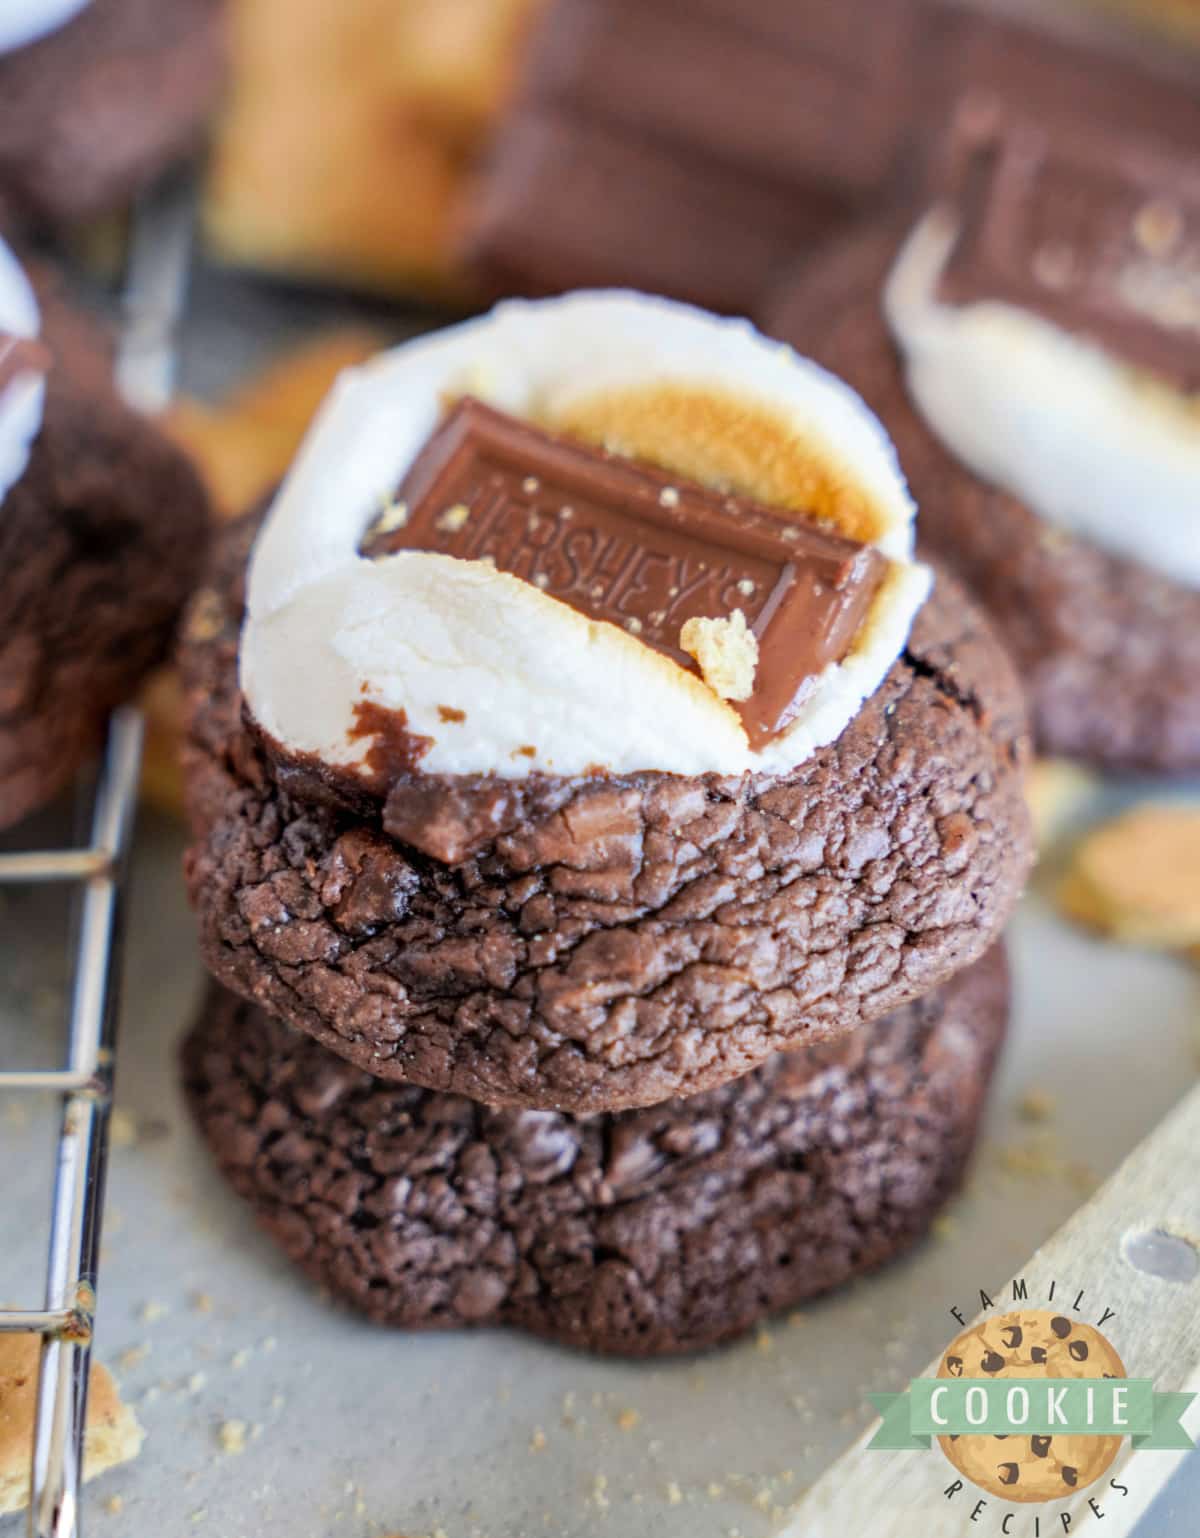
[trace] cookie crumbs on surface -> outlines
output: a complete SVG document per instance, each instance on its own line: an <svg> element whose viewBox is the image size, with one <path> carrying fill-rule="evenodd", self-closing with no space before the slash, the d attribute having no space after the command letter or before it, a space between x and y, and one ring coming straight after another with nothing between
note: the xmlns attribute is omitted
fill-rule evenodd
<svg viewBox="0 0 1200 1538"><path fill-rule="evenodd" d="M148 1343L144 1342L128 1348L118 1357L118 1364L121 1369L127 1371L137 1367L150 1353L152 1346Z"/></svg>
<svg viewBox="0 0 1200 1538"><path fill-rule="evenodd" d="M109 1132L110 1145L115 1148L126 1148L134 1146L138 1140L138 1129L136 1120L130 1112L117 1107L111 1112Z"/></svg>
<svg viewBox="0 0 1200 1538"><path fill-rule="evenodd" d="M170 1312L166 1304L152 1300L143 1305L138 1317L143 1321L148 1323L160 1320Z"/></svg>
<svg viewBox="0 0 1200 1538"><path fill-rule="evenodd" d="M191 1301L191 1308L198 1313L211 1313L213 1308L213 1300L210 1294L204 1291L193 1294Z"/></svg>
<svg viewBox="0 0 1200 1538"><path fill-rule="evenodd" d="M245 1421L232 1419L221 1423L217 1432L218 1440L223 1451L228 1454L240 1454L245 1450L247 1429Z"/></svg>
<svg viewBox="0 0 1200 1538"><path fill-rule="evenodd" d="M186 1388L186 1392L194 1394L200 1392L205 1386L207 1382L206 1376L202 1371L197 1371L191 1375L187 1381Z"/></svg>
<svg viewBox="0 0 1200 1538"><path fill-rule="evenodd" d="M624 1432L632 1431L638 1424L640 1420L640 1414L636 1409L626 1408L618 1415L616 1423L619 1429Z"/></svg>
<svg viewBox="0 0 1200 1538"><path fill-rule="evenodd" d="M680 632L679 644L699 665L705 684L723 700L744 700L752 695L759 654L757 638L747 625L743 611L737 608L728 618L713 619L694 617L686 621Z"/></svg>
<svg viewBox="0 0 1200 1538"><path fill-rule="evenodd" d="M666 1487L666 1497L669 1504L673 1506L683 1503L683 1494L681 1488L675 1481L670 1481Z"/></svg>
<svg viewBox="0 0 1200 1538"><path fill-rule="evenodd" d="M722 1497L724 1493L724 1487L719 1483L714 1481L709 1483L706 1490L706 1494L712 1499L718 1499Z"/></svg>
<svg viewBox="0 0 1200 1538"><path fill-rule="evenodd" d="M593 1478L591 1497L592 1501L599 1510L606 1510L609 1506L609 1500L606 1492L608 1482L605 1476L598 1474Z"/></svg>
<svg viewBox="0 0 1200 1538"><path fill-rule="evenodd" d="M530 1439L529 1448L530 1452L541 1452L547 1447L547 1438L543 1429L539 1427L533 1431Z"/></svg>
<svg viewBox="0 0 1200 1538"><path fill-rule="evenodd" d="M455 533L460 532L466 525L470 517L470 509L464 503L457 503L445 510L435 521L435 526L439 531Z"/></svg>
<svg viewBox="0 0 1200 1538"><path fill-rule="evenodd" d="M111 1515L118 1515L123 1509L124 1504L123 1499L120 1495L115 1494L108 1497L104 1503L104 1510Z"/></svg>
<svg viewBox="0 0 1200 1538"><path fill-rule="evenodd" d="M1018 1106L1019 1114L1023 1120L1030 1122L1040 1122L1048 1120L1053 1116L1057 1108L1057 1100L1050 1092L1034 1086L1022 1096Z"/></svg>
<svg viewBox="0 0 1200 1538"><path fill-rule="evenodd" d="M774 1349L774 1340L768 1329L761 1324L756 1332L755 1345L757 1350L764 1354L771 1354Z"/></svg>

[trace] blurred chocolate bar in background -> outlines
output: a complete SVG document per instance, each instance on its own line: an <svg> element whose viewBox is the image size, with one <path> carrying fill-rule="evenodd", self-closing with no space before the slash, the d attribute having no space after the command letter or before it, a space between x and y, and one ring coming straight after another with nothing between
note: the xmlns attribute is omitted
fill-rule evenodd
<svg viewBox="0 0 1200 1538"><path fill-rule="evenodd" d="M1045 316L1071 331L1091 336L1122 357L1180 385L1200 387L1200 76L1176 80L1138 60L1074 46L1001 21L974 19L957 27L947 78L953 87L938 127L926 198L953 208L960 231L941 281L941 297L956 304L981 299L1004 300Z"/></svg>
<svg viewBox="0 0 1200 1538"><path fill-rule="evenodd" d="M926 7L915 0L559 0L554 0L533 40L520 99L499 134L470 218L466 241L469 262L491 292L545 292L586 285L631 285L726 311L746 311L793 256L837 230L896 184L904 172Z"/></svg>

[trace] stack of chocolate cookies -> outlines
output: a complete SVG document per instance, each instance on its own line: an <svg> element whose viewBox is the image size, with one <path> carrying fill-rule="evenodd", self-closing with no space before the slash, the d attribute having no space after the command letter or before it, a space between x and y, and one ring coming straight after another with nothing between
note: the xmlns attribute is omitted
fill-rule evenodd
<svg viewBox="0 0 1200 1538"><path fill-rule="evenodd" d="M914 559L914 506L889 439L858 397L830 374L739 323L627 293L521 303L397 350L342 378L269 510L228 529L185 625L186 768L193 835L186 871L214 988L184 1048L186 1085L202 1131L227 1177L298 1266L370 1318L408 1328L503 1322L593 1350L646 1354L701 1348L877 1265L920 1236L962 1175L1007 1017L1008 985L999 938L1032 858L1022 781L1029 748L1019 684L985 617L950 576Z"/></svg>

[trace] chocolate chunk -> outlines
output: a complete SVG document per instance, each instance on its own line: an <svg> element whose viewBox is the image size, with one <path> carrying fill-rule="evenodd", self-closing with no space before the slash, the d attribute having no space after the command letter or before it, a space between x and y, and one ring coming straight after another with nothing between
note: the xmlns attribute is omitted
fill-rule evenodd
<svg viewBox="0 0 1200 1538"><path fill-rule="evenodd" d="M1005 1364L1004 1359L999 1353L989 1350L984 1355L981 1361L981 1369L984 1373L993 1374L1002 1370Z"/></svg>
<svg viewBox="0 0 1200 1538"><path fill-rule="evenodd" d="M1014 1324L1006 1327L1002 1333L1002 1338L1006 1347L1010 1349L1017 1349L1023 1341L1023 1331L1020 1326Z"/></svg>
<svg viewBox="0 0 1200 1538"><path fill-rule="evenodd" d="M1043 1458L1047 1456L1053 1439L1047 1435L1033 1435L1031 1439L1031 1451L1036 1458Z"/></svg>
<svg viewBox="0 0 1200 1538"><path fill-rule="evenodd" d="M947 1370L951 1376L957 1377L961 1377L963 1372L963 1363L961 1358L957 1356L950 1356L946 1358L946 1364Z"/></svg>
<svg viewBox="0 0 1200 1538"><path fill-rule="evenodd" d="M1087 1344L1083 1339L1069 1342L1068 1349L1069 1355L1076 1361L1081 1362L1087 1359L1089 1354L1089 1349Z"/></svg>
<svg viewBox="0 0 1200 1538"><path fill-rule="evenodd" d="M1123 358L1186 388L1200 386L1200 187L1193 172L1200 155L1200 106L1194 89L1095 53L1071 50L1017 28L986 25L972 31L956 57L955 75L964 88L950 119L947 187L962 229L943 279L943 294L951 300L1000 299L1039 313L1069 330L1090 336ZM1103 104L1121 101L1119 115Z"/></svg>
<svg viewBox="0 0 1200 1538"><path fill-rule="evenodd" d="M1045 1348L1041 1346L1035 1346L1031 1348L1031 1362L1037 1365L1041 1365L1045 1363L1047 1359L1047 1353Z"/></svg>
<svg viewBox="0 0 1200 1538"><path fill-rule="evenodd" d="M759 659L752 695L736 705L752 747L759 750L792 720L805 684L848 653L888 567L882 555L802 518L737 497L722 495L647 466L547 433L468 397L454 407L418 455L396 495L407 511L403 526L366 539L363 552L375 557L402 549L436 551L471 560L492 559L497 566L594 618L614 623L694 672L696 663L679 645L680 629L692 617L726 618L740 608L758 641Z"/></svg>
<svg viewBox="0 0 1200 1538"><path fill-rule="evenodd" d="M1009 1486L1017 1484L1019 1479L1019 1466L1013 1462L1006 1462L998 1466L998 1472L1001 1483Z"/></svg>
<svg viewBox="0 0 1200 1538"><path fill-rule="evenodd" d="M1064 1466L1061 1470L1061 1474L1063 1479L1066 1484L1072 1487L1076 1485L1078 1477L1077 1470L1071 1466Z"/></svg>
<svg viewBox="0 0 1200 1538"><path fill-rule="evenodd" d="M707 0L687 7L668 0L555 0L535 36L518 108L500 135L468 233L468 256L487 281L503 289L535 292L591 285L631 285L727 311L749 312L790 256L843 225L890 180L907 139L924 8L914 0L834 0L796 5L793 0Z"/></svg>
<svg viewBox="0 0 1200 1538"><path fill-rule="evenodd" d="M1063 1316L1055 1316L1051 1321L1050 1327L1055 1336L1060 1339L1064 1339L1071 1334L1072 1327L1071 1322Z"/></svg>

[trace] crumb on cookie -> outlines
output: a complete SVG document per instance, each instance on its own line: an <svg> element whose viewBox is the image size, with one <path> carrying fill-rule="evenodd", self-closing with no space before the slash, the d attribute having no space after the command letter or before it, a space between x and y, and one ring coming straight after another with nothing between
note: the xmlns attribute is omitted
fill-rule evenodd
<svg viewBox="0 0 1200 1538"><path fill-rule="evenodd" d="M749 698L753 691L758 661L758 640L747 624L743 610L737 609L727 618L714 619L694 617L685 622L680 633L680 647L697 661L706 684L722 699L739 701Z"/></svg>

